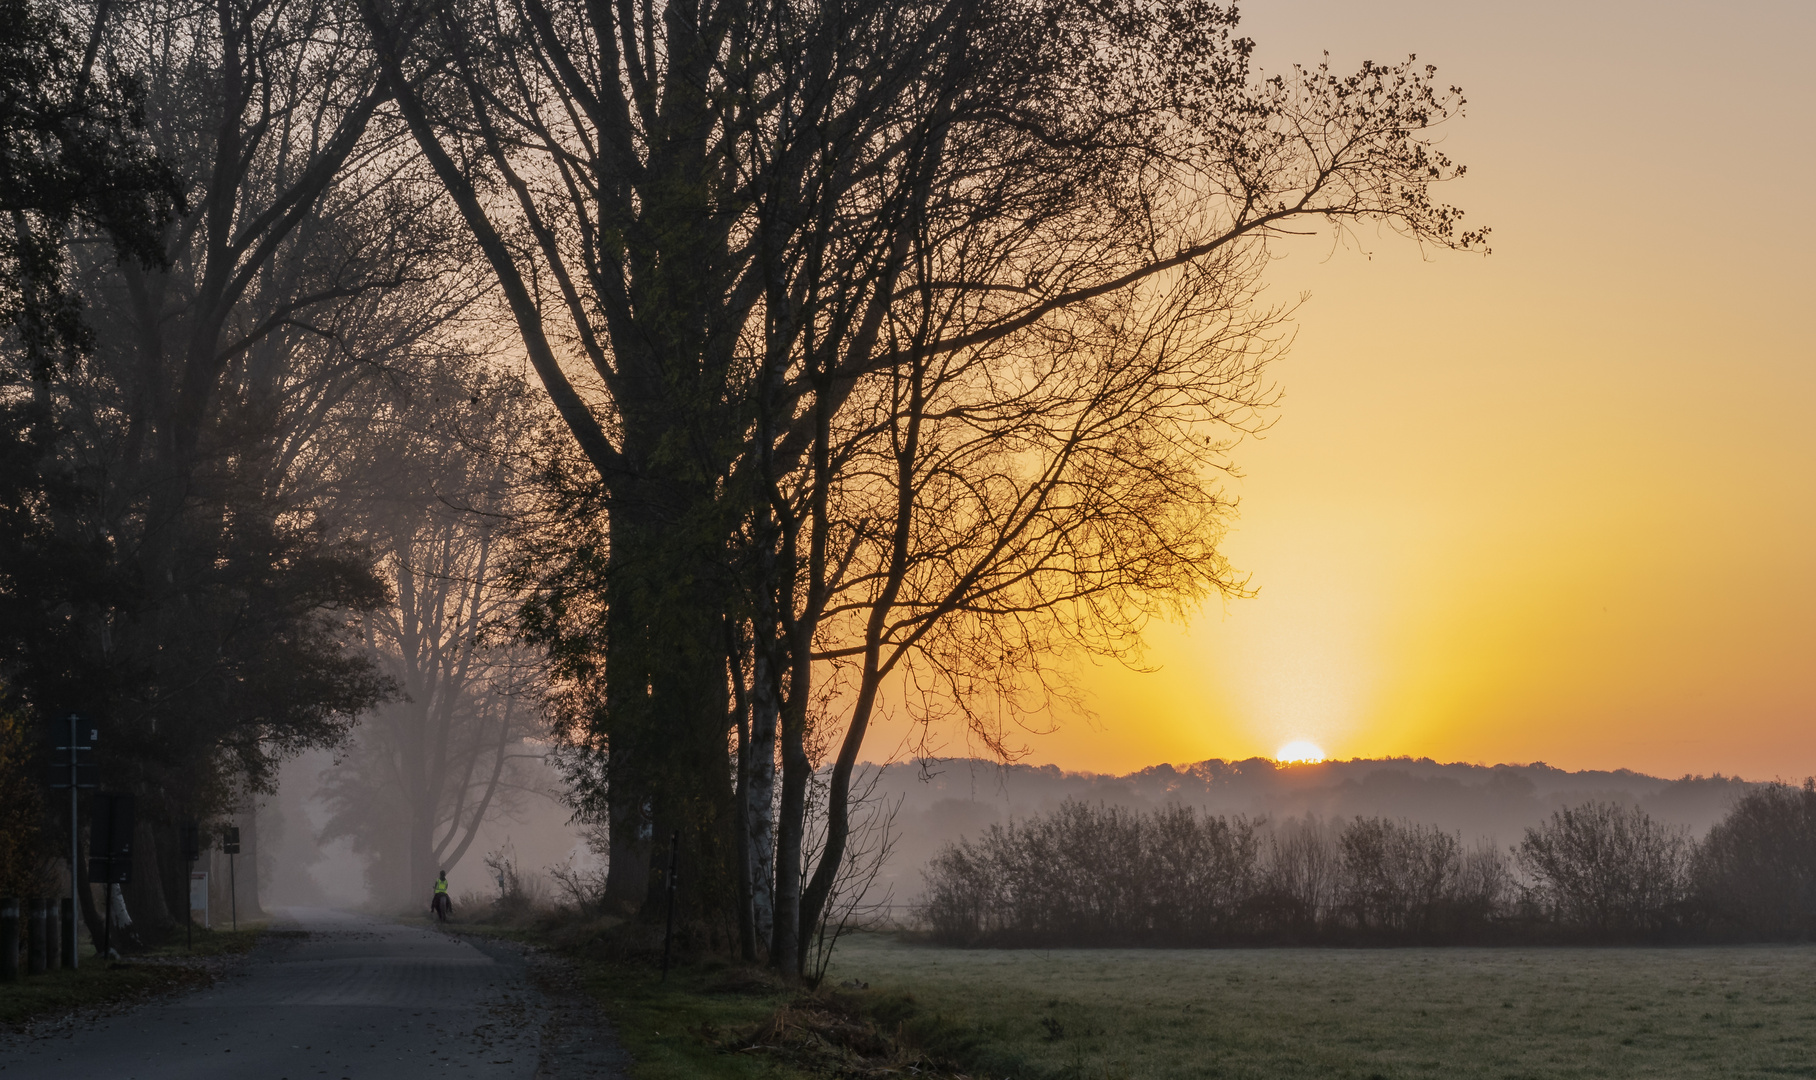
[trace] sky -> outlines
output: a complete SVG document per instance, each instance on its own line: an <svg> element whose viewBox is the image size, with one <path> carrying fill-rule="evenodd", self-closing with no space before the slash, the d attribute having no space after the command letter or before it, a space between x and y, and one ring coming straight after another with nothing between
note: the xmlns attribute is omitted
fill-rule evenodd
<svg viewBox="0 0 1816 1080"><path fill-rule="evenodd" d="M1444 196L1493 229L1491 256L1423 251L1388 232L1334 249L1328 237L1281 249L1267 280L1275 300L1306 294L1292 351L1274 372L1285 396L1270 432L1237 448L1239 517L1224 550L1259 592L1150 632L1149 673L1080 662L1091 713L1053 716L1057 731L1026 737L1027 761L1104 773L1217 757L1269 756L1291 740L1309 740L1334 757L1409 755L1449 760L1793 779L1816 773L1816 308L1816 218L1806 203L1816 187L1816 4L1259 0L1241 9L1261 67L1273 71L1329 53L1337 70L1416 55L1466 91L1467 115L1444 130L1443 149L1469 170Z"/></svg>

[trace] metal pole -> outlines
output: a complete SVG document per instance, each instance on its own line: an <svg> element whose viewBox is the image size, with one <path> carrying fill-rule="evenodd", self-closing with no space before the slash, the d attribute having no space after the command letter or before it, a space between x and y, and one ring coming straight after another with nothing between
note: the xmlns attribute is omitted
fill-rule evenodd
<svg viewBox="0 0 1816 1080"><path fill-rule="evenodd" d="M105 892L106 912L103 941L101 952L104 959L111 953L112 903L114 891L112 859L110 855L107 861L108 879Z"/></svg>
<svg viewBox="0 0 1816 1080"><path fill-rule="evenodd" d="M230 854L230 904L232 912L232 928L237 933L237 880L235 874L235 855Z"/></svg>
<svg viewBox="0 0 1816 1080"><path fill-rule="evenodd" d="M678 856L679 833L676 829L671 836L671 856L666 883L667 905L666 926L661 975L661 980L665 982L670 964L670 955L672 944Z"/></svg>
<svg viewBox="0 0 1816 1080"><path fill-rule="evenodd" d="M72 712L69 718L70 736L69 740L70 818L70 860L69 867L72 908L79 914L78 891L78 803L77 734L78 716ZM68 931L69 951L69 965L73 970L79 966L79 923L73 919Z"/></svg>

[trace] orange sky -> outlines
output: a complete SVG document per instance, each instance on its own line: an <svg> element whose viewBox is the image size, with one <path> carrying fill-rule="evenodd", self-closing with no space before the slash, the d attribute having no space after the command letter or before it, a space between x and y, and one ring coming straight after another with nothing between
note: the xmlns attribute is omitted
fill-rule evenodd
<svg viewBox="0 0 1816 1080"><path fill-rule="evenodd" d="M1797 777L1816 772L1816 354L1811 191L1816 189L1816 4L1472 2L1269 0L1242 7L1263 67L1330 54L1337 68L1416 53L1466 89L1470 114L1447 134L1446 150L1471 169L1449 196L1494 230L1492 257L1422 254L1390 234L1332 254L1328 240L1288 251L1269 276L1277 297L1309 291L1293 352L1276 371L1287 397L1268 438L1240 448L1242 516L1226 550L1262 592L1153 635L1154 674L1089 670L1097 721L1065 717L1058 733L1030 739L1030 760L1095 771L1269 753L1290 739L1309 738L1334 756L1415 755L1483 762L1544 760L1563 767Z"/></svg>

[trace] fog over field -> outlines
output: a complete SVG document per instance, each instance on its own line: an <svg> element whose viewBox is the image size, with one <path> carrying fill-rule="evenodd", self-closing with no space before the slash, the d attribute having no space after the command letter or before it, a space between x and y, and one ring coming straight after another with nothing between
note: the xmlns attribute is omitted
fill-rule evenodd
<svg viewBox="0 0 1816 1080"><path fill-rule="evenodd" d="M1068 800L1145 810L1176 803L1218 815L1245 815L1252 819L1386 817L1440 827L1471 843L1517 844L1524 831L1558 809L1594 800L1636 805L1659 821L1703 834L1754 782L1718 775L1666 779L1627 770L1570 772L1541 763L1487 766L1409 758L1359 759L1287 766L1265 759L1164 764L1121 775L1063 771L1054 766L1004 765L982 758L947 758L862 768L873 800L896 803L891 853L872 899L911 905L921 892L921 868L945 844L979 834L993 824L1048 813ZM330 754L308 755L286 766L281 792L261 809L269 857L261 870L275 903L369 904L369 862L343 840L324 845L318 838L328 816L319 796L322 782L336 767ZM471 890L489 896L495 889L483 859L508 847L519 869L547 889L546 868L570 859L581 865L599 864L567 807L555 800L552 775L488 820L451 876L457 892Z"/></svg>
<svg viewBox="0 0 1816 1080"><path fill-rule="evenodd" d="M1628 770L1568 772L1542 763L1488 766L1410 758L1364 759L1284 766L1263 758L1160 765L1123 775L1063 771L1054 766L1004 765L982 758L947 758L863 768L862 788L874 782L870 800L896 804L891 852L872 899L911 905L922 891L921 868L945 844L979 834L993 824L1049 813L1068 800L1146 810L1177 803L1217 815L1245 815L1252 819L1387 817L1440 827L1471 843L1517 844L1525 830L1560 808L1598 801L1635 805L1656 819L1700 836L1755 782L1719 775L1666 779ZM361 906L373 901L368 879L372 864L345 840L324 844L318 840L328 816L319 793L336 766L331 755L317 752L287 765L279 794L260 811L269 857L261 870L274 902ZM550 888L545 869L569 859L588 867L601 863L558 798L555 778L538 767L534 779L486 823L451 876L457 893L470 890L488 896L496 889L482 860L490 853L508 849L520 871Z"/></svg>
<svg viewBox="0 0 1816 1080"><path fill-rule="evenodd" d="M1754 782L1718 775L1666 779L1626 770L1570 772L1540 763L1513 765L1442 764L1427 758L1358 759L1284 766L1262 757L1235 762L1213 759L1186 765L1162 764L1124 775L1064 772L1054 766L1002 765L973 757L866 767L877 799L898 800L891 857L881 876L897 902L910 902L921 890L919 869L946 843L982 832L991 824L1050 812L1069 799L1141 810L1177 803L1215 814L1275 820L1312 815L1328 819L1381 816L1429 825L1460 834L1465 844L1484 839L1503 846L1517 843L1526 830L1559 809L1593 801L1634 804L1659 821L1703 834Z"/></svg>

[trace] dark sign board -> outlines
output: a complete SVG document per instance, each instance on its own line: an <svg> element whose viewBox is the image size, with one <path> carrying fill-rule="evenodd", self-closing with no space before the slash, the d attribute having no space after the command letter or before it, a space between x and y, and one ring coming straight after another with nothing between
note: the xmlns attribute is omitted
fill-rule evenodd
<svg viewBox="0 0 1816 1080"><path fill-rule="evenodd" d="M228 826L223 829L222 836L222 852L226 854L238 854L240 850L240 829L236 826Z"/></svg>

